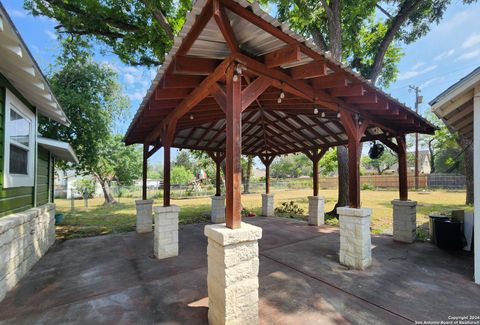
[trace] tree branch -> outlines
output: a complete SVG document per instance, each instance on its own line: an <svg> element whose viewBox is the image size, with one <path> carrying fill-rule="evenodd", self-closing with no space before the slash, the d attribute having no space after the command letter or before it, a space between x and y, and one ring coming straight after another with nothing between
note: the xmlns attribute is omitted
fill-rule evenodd
<svg viewBox="0 0 480 325"><path fill-rule="evenodd" d="M89 19L93 18L103 22L111 26L124 30L128 32L137 32L141 29L139 27L128 23L122 20L115 19L109 16L99 15L95 15L95 13L85 11L79 7L72 4L71 2L67 3L61 0L46 0L49 4L53 6L57 6L68 12L70 12Z"/></svg>
<svg viewBox="0 0 480 325"><path fill-rule="evenodd" d="M314 43L323 51L327 51L327 45L324 37L320 30L316 27L311 27L310 30Z"/></svg>
<svg viewBox="0 0 480 325"><path fill-rule="evenodd" d="M156 8L151 4L150 0L141 0L139 1L145 5L145 6L151 10L154 17L157 22L163 29L170 39L173 39L174 37L173 31L170 25L165 16L161 10Z"/></svg>
<svg viewBox="0 0 480 325"><path fill-rule="evenodd" d="M369 78L374 84L378 78L383 67L384 58L389 46L400 29L407 19L423 4L423 0L406 0L403 4L396 16L391 19L390 25L381 43L375 56L374 62L371 69L370 73Z"/></svg>

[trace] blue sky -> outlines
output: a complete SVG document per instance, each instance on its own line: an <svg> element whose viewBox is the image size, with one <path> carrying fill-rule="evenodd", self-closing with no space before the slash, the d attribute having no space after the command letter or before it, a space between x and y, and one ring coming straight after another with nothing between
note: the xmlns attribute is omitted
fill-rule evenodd
<svg viewBox="0 0 480 325"><path fill-rule="evenodd" d="M423 113L428 107L428 102L450 85L480 65L480 3L467 6L462 4L460 0L454 0L448 9L441 23L433 26L429 34L416 42L403 47L405 55L400 62L398 80L389 87L386 91L411 107L414 107L414 94L409 91L409 85L415 85L421 88L424 101L420 108ZM37 61L46 74L49 71L59 50L54 31L55 22L42 17L33 17L27 14L23 9L21 0L1 0ZM102 55L98 54L96 60L107 63L117 71L125 92L130 99L130 118L135 113L155 73L153 70L126 66L119 61L114 55ZM119 133L125 133L131 118L126 121L117 123L115 131ZM160 160L163 155L160 151L154 156L154 160Z"/></svg>

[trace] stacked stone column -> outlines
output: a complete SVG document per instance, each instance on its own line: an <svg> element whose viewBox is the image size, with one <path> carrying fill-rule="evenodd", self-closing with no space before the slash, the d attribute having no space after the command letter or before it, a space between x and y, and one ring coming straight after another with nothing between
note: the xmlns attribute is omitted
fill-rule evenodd
<svg viewBox="0 0 480 325"><path fill-rule="evenodd" d="M416 208L417 202L408 200L404 201L398 200L392 200L393 208L393 239L400 242L411 243L415 241L416 237Z"/></svg>
<svg viewBox="0 0 480 325"><path fill-rule="evenodd" d="M268 193L270 194L262 194L262 215L266 217L269 217L274 216L274 194L272 193Z"/></svg>
<svg viewBox="0 0 480 325"><path fill-rule="evenodd" d="M162 259L170 257L178 256L178 229L179 215L180 207L173 205L165 207L159 206L154 208L155 229L154 234L154 254L158 259Z"/></svg>
<svg viewBox="0 0 480 325"><path fill-rule="evenodd" d="M309 201L308 220L309 225L313 225L318 226L323 225L325 222L324 211L324 197L322 196L309 196L308 199Z"/></svg>
<svg viewBox="0 0 480 325"><path fill-rule="evenodd" d="M137 213L136 218L136 233L146 233L152 231L153 215L153 200L135 200Z"/></svg>
<svg viewBox="0 0 480 325"><path fill-rule="evenodd" d="M363 270L369 266L372 262L371 249L371 238L370 227L371 209L366 208L358 209L345 207L336 208L339 215L340 227L340 263L346 266L359 270Z"/></svg>
<svg viewBox="0 0 480 325"><path fill-rule="evenodd" d="M242 222L241 228L235 229L228 228L223 224L206 226L204 232L208 239L208 273L207 280L208 286L209 308L208 316L210 324L258 324L258 307L259 299L258 292L259 282L258 278L259 266L259 256L258 241L262 235L262 229Z"/></svg>
<svg viewBox="0 0 480 325"><path fill-rule="evenodd" d="M224 223L225 221L225 198L222 196L213 196L211 197L212 201L211 220L212 223Z"/></svg>

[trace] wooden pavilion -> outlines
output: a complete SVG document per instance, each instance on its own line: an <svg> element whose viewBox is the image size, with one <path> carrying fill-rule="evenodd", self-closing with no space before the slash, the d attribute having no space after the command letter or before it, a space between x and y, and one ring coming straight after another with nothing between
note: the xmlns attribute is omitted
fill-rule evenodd
<svg viewBox="0 0 480 325"><path fill-rule="evenodd" d="M408 200L405 133L433 133L435 128L417 114L329 56L321 51L310 42L292 32L286 24L282 24L261 10L258 4L240 0L200 0L195 2L180 33L131 124L125 138L127 144L139 143L144 145L144 167L143 198L146 199L146 181L147 159L163 146L164 150L164 206L170 206L170 151L172 147L207 151L216 164L218 172L221 161L226 157L226 218L228 227L234 228L240 225L240 154L258 156L267 167L266 191L269 191L268 167L275 156L303 151L312 161L314 168L314 196L318 195L318 162L328 148L345 144L349 149L349 206L356 208L360 207L359 166L359 144L363 141L380 140L399 155L400 200ZM217 194L220 195L220 182L217 176Z"/></svg>

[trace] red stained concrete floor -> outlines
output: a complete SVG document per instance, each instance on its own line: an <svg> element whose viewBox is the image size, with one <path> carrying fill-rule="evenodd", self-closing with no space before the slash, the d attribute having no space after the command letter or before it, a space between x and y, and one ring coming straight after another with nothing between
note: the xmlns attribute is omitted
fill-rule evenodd
<svg viewBox="0 0 480 325"><path fill-rule="evenodd" d="M402 324L426 320L448 320L448 316L480 315L480 287L472 282L473 258L470 254L445 252L428 243L397 244L389 236L373 236L373 265L365 271L350 270L338 264L339 237L337 227L312 227L303 222L289 219L256 217L246 220L263 228L263 237L260 242L260 320L262 324ZM44 257L6 298L0 305L0 324L206 324L208 304L206 282L206 238L203 234L204 223L180 227L180 256L159 261L153 258L153 234L141 235L129 233L57 242Z"/></svg>

